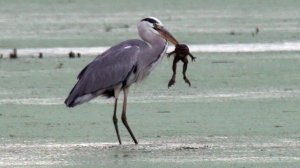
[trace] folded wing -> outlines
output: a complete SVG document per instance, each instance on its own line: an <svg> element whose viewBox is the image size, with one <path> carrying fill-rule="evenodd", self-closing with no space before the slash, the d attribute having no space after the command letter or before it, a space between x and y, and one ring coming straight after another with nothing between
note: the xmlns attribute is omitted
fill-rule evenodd
<svg viewBox="0 0 300 168"><path fill-rule="evenodd" d="M124 43L120 43L120 44L111 48L98 57L84 68L78 75L78 81L71 91L68 97L65 101L65 103L69 108L74 106L90 100L95 97L101 95L109 97L114 96L114 88L119 85L125 83L130 75L134 70L136 68L137 58L140 48L138 45L125 45Z"/></svg>

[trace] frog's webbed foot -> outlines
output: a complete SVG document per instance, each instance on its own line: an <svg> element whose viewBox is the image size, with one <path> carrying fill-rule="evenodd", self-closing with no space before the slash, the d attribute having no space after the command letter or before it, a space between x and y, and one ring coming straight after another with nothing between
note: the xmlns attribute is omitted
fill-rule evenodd
<svg viewBox="0 0 300 168"><path fill-rule="evenodd" d="M191 87L191 84L189 80L185 75L183 78L186 83Z"/></svg>
<svg viewBox="0 0 300 168"><path fill-rule="evenodd" d="M168 88L169 88L173 85L174 85L176 81L175 82L175 77L172 77L169 82L168 84Z"/></svg>

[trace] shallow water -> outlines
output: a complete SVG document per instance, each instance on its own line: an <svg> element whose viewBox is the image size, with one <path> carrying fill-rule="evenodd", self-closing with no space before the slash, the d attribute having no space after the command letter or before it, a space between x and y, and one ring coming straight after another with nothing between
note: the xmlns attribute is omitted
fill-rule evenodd
<svg viewBox="0 0 300 168"><path fill-rule="evenodd" d="M284 42L282 43L263 43L231 44L203 44L205 45L198 44L194 44L188 45L190 49L190 52L213 53L239 53L243 52L247 53L256 52L285 52L283 51L291 52L295 52L300 51L300 42ZM110 47L102 47L70 48L34 48L18 49L18 56L28 56L32 57L33 56L38 57L39 53L43 53L43 56L56 56L60 55L61 56L65 55L71 51L75 53L79 53L85 56L94 56L99 54L105 51ZM11 49L1 49L1 53L2 53L4 58L9 56L12 51ZM170 46L167 51L168 53L174 50L174 46Z"/></svg>
<svg viewBox="0 0 300 168"><path fill-rule="evenodd" d="M288 0L284 1L278 0L264 0L263 2L259 0L246 1L240 0L229 0L225 1L217 0L190 0L186 1L174 0L172 2L156 0L150 1L144 0L113 1L103 2L95 0L90 0L86 3L79 0L64 1L56 0L46 0L42 1L30 0L25 1L15 0L8 1L0 1L0 33L0 48L26 48L71 47L87 47L110 46L126 39L138 37L136 33L136 24L140 19L150 15L158 17L180 42L192 44L257 43L273 43L292 42L299 41L299 33L300 29L298 24L300 13L298 7L300 2L296 0ZM259 28L259 33L256 35L256 28Z"/></svg>
<svg viewBox="0 0 300 168"><path fill-rule="evenodd" d="M113 100L109 99L98 98L89 103L70 109L66 108L62 103L76 79L76 73L94 58L86 57L71 59L64 57L47 57L42 59L26 57L15 60L1 59L0 120L1 125L0 166L5 167L144 167L197 167L202 166L209 167L297 167L300 161L299 108L300 93L299 82L299 56L297 52L268 52L266 53L208 53L196 54L197 62L190 64L188 73L193 87L186 86L179 73L177 77L177 83L171 88L167 90L167 83L170 76L170 62L166 58L154 71L144 83L131 89L128 102L128 120L140 144L135 146L121 122L119 128L124 145L118 146L112 120ZM57 68L58 64L63 64L61 68ZM119 106L121 107L122 97Z"/></svg>
<svg viewBox="0 0 300 168"><path fill-rule="evenodd" d="M245 136L237 137L218 136L204 137L188 137L160 137L153 140L142 140L139 145L135 145L130 142L126 142L121 146L115 143L99 142L79 142L71 143L51 141L29 141L21 143L12 143L9 141L0 145L0 151L2 154L0 161L0 166L62 166L69 166L80 165L91 166L95 165L102 166L111 166L112 163L119 165L127 166L133 164L146 164L153 165L161 163L167 163L171 165L190 163L198 164L204 162L208 163L212 162L224 162L251 163L280 163L285 162L290 163L296 163L300 161L298 150L300 146L299 137L287 138L261 137L254 136L249 137Z"/></svg>

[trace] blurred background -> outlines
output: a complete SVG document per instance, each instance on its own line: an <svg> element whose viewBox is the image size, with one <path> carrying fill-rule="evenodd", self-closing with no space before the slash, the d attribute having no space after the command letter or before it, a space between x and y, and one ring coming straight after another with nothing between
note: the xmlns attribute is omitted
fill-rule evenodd
<svg viewBox="0 0 300 168"><path fill-rule="evenodd" d="M200 44L223 43L243 43L266 42L298 41L299 37L299 2L295 0L282 1L278 0L253 0L249 1L237 0L219 1L221 0L192 0L182 1L176 0L166 1L152 0L154 1L139 0L141 1L133 0L119 1L113 0L107 1L89 0L85 1L75 0L28 0L24 1L20 0L1 0L0 19L0 48L38 48L42 47L109 46L125 39L132 38L137 38L136 29L136 25L138 21L147 16L157 16L176 36L176 37L186 43ZM259 28L259 36L252 37L252 33L256 34L256 28Z"/></svg>

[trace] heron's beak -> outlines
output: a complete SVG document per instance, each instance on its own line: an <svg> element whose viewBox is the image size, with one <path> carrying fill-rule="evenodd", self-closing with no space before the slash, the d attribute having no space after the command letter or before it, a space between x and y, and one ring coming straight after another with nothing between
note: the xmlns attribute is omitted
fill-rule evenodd
<svg viewBox="0 0 300 168"><path fill-rule="evenodd" d="M175 45L178 44L178 41L173 37L171 33L167 32L169 31L167 30L162 26L158 26L158 25L154 27L155 31L156 29L162 37Z"/></svg>

